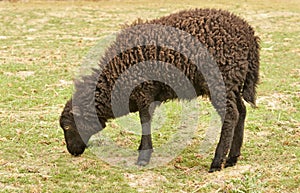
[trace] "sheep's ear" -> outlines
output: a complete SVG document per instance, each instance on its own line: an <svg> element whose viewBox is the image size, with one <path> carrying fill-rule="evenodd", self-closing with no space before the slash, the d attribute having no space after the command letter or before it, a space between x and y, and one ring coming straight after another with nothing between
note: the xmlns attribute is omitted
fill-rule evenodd
<svg viewBox="0 0 300 193"><path fill-rule="evenodd" d="M82 113L81 112L80 108L77 106L73 106L72 110L70 112L72 115L77 116L81 116Z"/></svg>

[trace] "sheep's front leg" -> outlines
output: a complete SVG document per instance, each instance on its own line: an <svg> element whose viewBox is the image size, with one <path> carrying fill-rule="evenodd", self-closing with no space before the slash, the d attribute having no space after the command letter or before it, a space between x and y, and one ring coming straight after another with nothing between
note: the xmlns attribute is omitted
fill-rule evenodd
<svg viewBox="0 0 300 193"><path fill-rule="evenodd" d="M151 117L153 112L149 112L148 109L146 110L141 110L139 113L142 126L142 135L140 145L138 149L139 150L139 154L138 158L137 165L142 166L144 166L148 164L150 160L152 152L153 152L152 142L151 133Z"/></svg>
<svg viewBox="0 0 300 193"><path fill-rule="evenodd" d="M226 111L224 121L222 127L220 139L216 149L214 158L210 168L209 172L212 172L221 170L223 162L224 164L226 157L226 156L230 148L233 138L234 129L235 129L237 122L239 114L236 106L234 94L232 94L234 95L227 99L228 100L226 104Z"/></svg>

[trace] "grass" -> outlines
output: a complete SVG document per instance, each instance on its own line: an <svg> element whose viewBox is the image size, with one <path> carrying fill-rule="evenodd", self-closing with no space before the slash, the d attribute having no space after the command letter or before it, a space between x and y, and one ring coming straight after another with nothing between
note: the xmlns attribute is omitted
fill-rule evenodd
<svg viewBox="0 0 300 193"><path fill-rule="evenodd" d="M0 2L0 125L0 192L6 192L299 192L300 176L300 63L300 18L300 8L296 0L232 1L161 1L132 1L67 1L32 1L11 3L7 2ZM58 118L67 99L71 96L73 88L72 81L85 55L103 37L119 30L121 24L130 23L138 17L146 19L158 17L181 9L194 7L210 7L227 9L246 19L254 27L261 39L261 82L258 88L258 109L248 108L243 154L237 166L211 174L207 173L214 149L208 149L208 156L202 156L199 151L205 128L209 125L210 106L207 101L202 102L203 112L197 133L200 137L194 137L191 143L172 161L162 166L150 169L120 168L109 165L101 160L89 149L80 157L75 158L69 155L66 149L62 131L58 124ZM135 149L138 145L138 136L132 131L122 129L126 122L120 119L110 123L106 132L126 146ZM177 115L166 109L168 119L162 133L155 133L154 140L157 145L163 143L161 136L171 137L166 128L172 128ZM178 108L175 103L169 103L166 108ZM136 115L131 115L133 119L137 119Z"/></svg>

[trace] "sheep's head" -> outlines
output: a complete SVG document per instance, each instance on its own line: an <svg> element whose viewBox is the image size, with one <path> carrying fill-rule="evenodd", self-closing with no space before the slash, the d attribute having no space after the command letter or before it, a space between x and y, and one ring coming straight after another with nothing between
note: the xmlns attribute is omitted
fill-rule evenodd
<svg viewBox="0 0 300 193"><path fill-rule="evenodd" d="M67 147L69 153L75 156L82 154L87 146L86 145L89 138L82 135L82 132L79 132L75 122L74 116L76 116L72 107L72 100L69 100L66 104L60 118L60 125L64 131L64 135Z"/></svg>

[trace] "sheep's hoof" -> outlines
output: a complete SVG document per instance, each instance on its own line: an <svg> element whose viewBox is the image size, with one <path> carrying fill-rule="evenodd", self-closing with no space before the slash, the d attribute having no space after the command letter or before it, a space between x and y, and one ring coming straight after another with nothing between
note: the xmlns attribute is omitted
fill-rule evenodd
<svg viewBox="0 0 300 193"><path fill-rule="evenodd" d="M211 167L208 172L211 173L218 171L222 170L221 169L221 167L212 167L214 168Z"/></svg>
<svg viewBox="0 0 300 193"><path fill-rule="evenodd" d="M223 161L222 160L214 159L210 167L209 172L210 173L214 172L219 171L222 169Z"/></svg>
<svg viewBox="0 0 300 193"><path fill-rule="evenodd" d="M153 151L152 149L147 149L149 150L139 150L139 154L137 163L136 164L136 165L141 166L146 166L150 161L151 155Z"/></svg>
<svg viewBox="0 0 300 193"><path fill-rule="evenodd" d="M227 158L225 165L225 169L227 167L231 167L236 165L238 158L238 156L234 157L231 157Z"/></svg>

